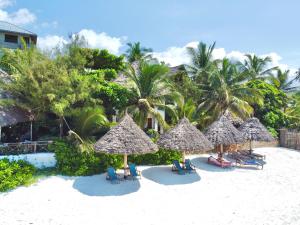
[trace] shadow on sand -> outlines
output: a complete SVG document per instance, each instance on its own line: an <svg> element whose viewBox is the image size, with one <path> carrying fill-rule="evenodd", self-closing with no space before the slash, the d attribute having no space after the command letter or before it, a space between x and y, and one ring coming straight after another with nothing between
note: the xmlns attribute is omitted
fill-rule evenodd
<svg viewBox="0 0 300 225"><path fill-rule="evenodd" d="M140 184L139 180L128 180L120 181L120 183L116 184L112 184L111 182L106 180L104 174L100 175L97 175L85 177L80 177L76 178L73 184L73 188L86 195L91 196L118 196L125 195L136 192L140 189Z"/></svg>
<svg viewBox="0 0 300 225"><path fill-rule="evenodd" d="M196 158L195 158L191 160L192 164L197 168L203 170L213 172L229 172L234 170L235 169L234 167L228 168L223 168L213 165L207 163L208 156L201 156Z"/></svg>
<svg viewBox="0 0 300 225"><path fill-rule="evenodd" d="M201 177L199 176L197 172L193 173L188 173L184 175L180 175L175 172L172 172L170 166L159 166L155 167L151 167L142 171L142 175L146 178L160 184L165 185L181 185L193 183L201 180Z"/></svg>

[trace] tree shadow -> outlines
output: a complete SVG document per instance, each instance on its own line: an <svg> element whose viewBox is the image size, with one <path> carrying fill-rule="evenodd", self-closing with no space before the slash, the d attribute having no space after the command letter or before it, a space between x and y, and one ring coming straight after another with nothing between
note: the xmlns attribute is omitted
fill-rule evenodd
<svg viewBox="0 0 300 225"><path fill-rule="evenodd" d="M176 172L172 172L171 167L169 166L159 166L155 167L151 167L142 171L142 175L146 178L155 182L159 184L168 185L179 185L190 184L201 180L201 178L198 174L197 172L189 173L188 173L184 175L180 175Z"/></svg>
<svg viewBox="0 0 300 225"><path fill-rule="evenodd" d="M86 195L91 196L120 196L130 194L136 192L140 189L140 184L139 180L123 180L119 182L121 183L116 183L114 184L107 180L106 181L106 176L107 175L103 174L101 175L97 175L85 177L80 177L76 178L73 184L73 188Z"/></svg>
<svg viewBox="0 0 300 225"><path fill-rule="evenodd" d="M234 170L235 168L236 167L227 168L223 168L213 165L207 163L208 157L206 156L201 156L196 158L195 158L191 160L192 164L197 168L203 170L211 172L229 172Z"/></svg>

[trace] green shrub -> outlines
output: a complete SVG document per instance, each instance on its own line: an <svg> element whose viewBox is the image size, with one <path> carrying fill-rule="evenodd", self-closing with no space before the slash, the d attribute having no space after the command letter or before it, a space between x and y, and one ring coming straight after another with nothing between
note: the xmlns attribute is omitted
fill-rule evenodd
<svg viewBox="0 0 300 225"><path fill-rule="evenodd" d="M50 150L54 151L56 160L57 161L56 166L58 171L64 175L73 176L85 176L89 175L98 174L105 171L109 166L113 166L116 168L120 168L122 165L122 156L102 154L98 154L93 151L90 145L87 144L80 148L79 146L64 140L58 140L49 146Z"/></svg>
<svg viewBox="0 0 300 225"><path fill-rule="evenodd" d="M58 140L49 146L50 150L55 152L55 157L57 161L56 165L57 171L64 175L73 176L85 176L89 175L98 174L106 171L109 166L113 166L115 168L123 168L123 155L118 155L99 153L95 153L92 148L92 145L88 144L84 145L80 147L68 141L64 140ZM127 158L129 162L133 162L138 165L163 165L172 164L172 161L176 159L179 160L182 158L182 154L180 152L161 149L155 153L152 153L140 155L131 155Z"/></svg>
<svg viewBox="0 0 300 225"><path fill-rule="evenodd" d="M160 150L154 153L151 153L139 155L131 155L128 157L128 161L130 162L134 162L135 164L142 165L165 165L172 164L173 160L181 160L182 158L182 153L178 151L174 151L170 150L160 149Z"/></svg>
<svg viewBox="0 0 300 225"><path fill-rule="evenodd" d="M7 159L1 159L0 162L0 192L8 191L8 190L12 189L21 185L26 185L30 183L32 179L35 172L35 167L27 162L22 160L14 161L10 161Z"/></svg>

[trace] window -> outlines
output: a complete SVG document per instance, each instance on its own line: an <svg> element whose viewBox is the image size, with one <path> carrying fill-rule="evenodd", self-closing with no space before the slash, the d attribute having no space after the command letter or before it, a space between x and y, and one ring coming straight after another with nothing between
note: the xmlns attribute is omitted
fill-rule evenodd
<svg viewBox="0 0 300 225"><path fill-rule="evenodd" d="M18 43L18 36L14 35L5 34L5 42L14 43Z"/></svg>
<svg viewBox="0 0 300 225"><path fill-rule="evenodd" d="M148 129L152 129L153 128L152 125L152 118L148 118L147 121L147 127Z"/></svg>

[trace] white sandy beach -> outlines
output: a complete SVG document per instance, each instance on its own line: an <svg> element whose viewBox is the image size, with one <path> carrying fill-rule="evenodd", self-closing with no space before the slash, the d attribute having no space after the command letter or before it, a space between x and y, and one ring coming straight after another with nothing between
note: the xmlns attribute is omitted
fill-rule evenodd
<svg viewBox="0 0 300 225"><path fill-rule="evenodd" d="M55 176L43 179L38 183L29 187L21 187L8 193L0 194L0 225L87 225L102 224L108 225L112 224L119 225L150 225L157 224L188 225L192 224L215 225L235 224L244 225L295 225L300 224L300 152L281 148L261 148L256 151L267 155L267 163L264 170L248 169L222 169L206 164L207 155L192 156L192 161L197 167L197 174L179 175L172 173L169 166L151 167L139 167L143 176L140 181L128 181L113 185L106 181L104 174L88 177L67 177Z"/></svg>

